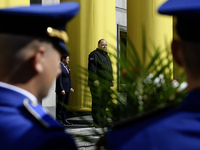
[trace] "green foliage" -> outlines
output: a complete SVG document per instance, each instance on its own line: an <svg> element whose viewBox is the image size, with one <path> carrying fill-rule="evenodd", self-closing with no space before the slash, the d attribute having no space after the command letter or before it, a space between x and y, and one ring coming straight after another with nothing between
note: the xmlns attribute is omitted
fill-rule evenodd
<svg viewBox="0 0 200 150"><path fill-rule="evenodd" d="M128 52L128 56L124 55L124 53L120 54L120 58L116 58L121 67L119 79L121 84L119 86L120 91L112 91L113 98L117 100L117 104L114 100L110 101L107 114L110 118L112 123L116 121L143 113L151 110L156 109L164 105L168 105L169 104L174 106L180 103L185 95L186 91L187 84L184 80L184 76L183 73L179 73L178 79L173 79L173 68L172 59L169 48L168 49L167 45L165 50L153 46L149 48L145 39L145 35L144 35L142 46L142 57L141 60L133 44L127 38L128 47L122 43L121 42L121 47L123 47L124 51Z"/></svg>

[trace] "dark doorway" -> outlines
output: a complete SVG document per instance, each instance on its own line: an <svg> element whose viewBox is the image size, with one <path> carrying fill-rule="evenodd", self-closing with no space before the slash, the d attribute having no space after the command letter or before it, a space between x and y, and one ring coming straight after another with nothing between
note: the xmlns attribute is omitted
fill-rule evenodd
<svg viewBox="0 0 200 150"><path fill-rule="evenodd" d="M122 26L118 24L117 27L117 58L121 59L119 58L122 57L123 54L123 57L127 57L127 51L126 47L127 43L127 27L123 26ZM122 83L124 82L120 80L120 77L122 73L122 68L119 62L117 62L117 89L120 93L121 89L120 87L122 87L124 83Z"/></svg>

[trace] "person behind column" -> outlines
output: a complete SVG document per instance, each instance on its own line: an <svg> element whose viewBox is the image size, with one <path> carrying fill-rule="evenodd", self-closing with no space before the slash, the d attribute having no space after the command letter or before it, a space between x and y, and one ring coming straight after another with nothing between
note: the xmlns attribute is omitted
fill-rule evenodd
<svg viewBox="0 0 200 150"><path fill-rule="evenodd" d="M125 123L120 123L112 128L107 135L107 143L108 141L107 149L118 150L170 150L174 149L179 150L200 150L200 119L200 64L200 21L200 0L169 0L159 7L158 11L162 14L173 15L177 21L175 30L179 36L175 36L171 44L172 53L174 61L185 70L186 77L188 85L188 94L184 99L181 105L177 108L166 109L166 111L163 110L162 113L156 113L154 116L137 119L131 119Z"/></svg>
<svg viewBox="0 0 200 150"><path fill-rule="evenodd" d="M66 55L61 57L61 61L60 64L62 72L61 73L58 77L56 81L56 93L58 97L58 99L56 105L56 118L57 120L65 125L73 125L66 119L67 117L67 108L69 101L69 94L70 92L74 92L74 89L72 87L70 75L70 70L68 66L70 60L68 55Z"/></svg>
<svg viewBox="0 0 200 150"><path fill-rule="evenodd" d="M61 72L59 61L61 55L68 54L66 44L68 38L65 27L67 22L77 14L79 10L79 4L75 2L66 2L61 4L44 6L40 5L36 5L0 9L0 73L0 142L1 140L0 149L3 150L53 150L57 149L68 150L76 150L77 147L71 135L69 135L61 125L50 116L40 104L43 98L47 96L49 90L54 80Z"/></svg>
<svg viewBox="0 0 200 150"><path fill-rule="evenodd" d="M90 87L90 91L92 96L92 115L94 124L103 127L105 123L105 116L104 116L106 108L110 98L110 87L113 86L113 73L111 61L109 55L108 57L107 48L107 44L106 40L102 39L101 38L98 42L98 48L97 48L89 54L88 67L89 76L88 77L88 86Z"/></svg>

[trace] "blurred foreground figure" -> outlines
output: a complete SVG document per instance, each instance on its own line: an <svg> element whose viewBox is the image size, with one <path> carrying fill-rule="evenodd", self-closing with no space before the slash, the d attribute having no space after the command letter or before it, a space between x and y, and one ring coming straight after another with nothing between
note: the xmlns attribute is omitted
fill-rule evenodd
<svg viewBox="0 0 200 150"><path fill-rule="evenodd" d="M56 149L63 150L73 150L77 149L72 137L65 132L63 127L47 114L40 104L42 100L47 94L52 83L61 71L59 61L61 54L67 54L67 48L65 45L68 39L65 29L65 24L79 12L79 3L68 2L57 5L42 6L40 5L33 5L30 7L17 7L4 9L0 9L0 17L1 21L0 26L0 102L0 150L52 150Z"/></svg>
<svg viewBox="0 0 200 150"><path fill-rule="evenodd" d="M199 150L200 148L200 87L200 18L200 0L167 0L157 11L162 14L172 15L176 17L177 21L176 30L178 37L173 39L171 46L172 52L173 57L177 64L184 68L186 74L188 86L188 94L181 104L178 108L171 108L160 112L150 117L141 119L131 119L125 123L119 123L118 125L114 126L112 130L110 130L106 136L107 140L107 149L112 150Z"/></svg>

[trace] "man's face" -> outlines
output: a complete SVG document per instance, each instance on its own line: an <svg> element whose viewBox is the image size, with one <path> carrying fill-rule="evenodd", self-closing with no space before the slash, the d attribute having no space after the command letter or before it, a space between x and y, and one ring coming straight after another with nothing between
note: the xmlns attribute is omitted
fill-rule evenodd
<svg viewBox="0 0 200 150"><path fill-rule="evenodd" d="M68 65L70 60L68 55L66 58L66 64Z"/></svg>
<svg viewBox="0 0 200 150"><path fill-rule="evenodd" d="M68 57L62 58L62 63L65 63L63 64L68 65L70 60L69 57L70 56L66 56Z"/></svg>
<svg viewBox="0 0 200 150"><path fill-rule="evenodd" d="M98 45L98 49L102 50L107 51L107 42L105 40L101 40L101 41Z"/></svg>

